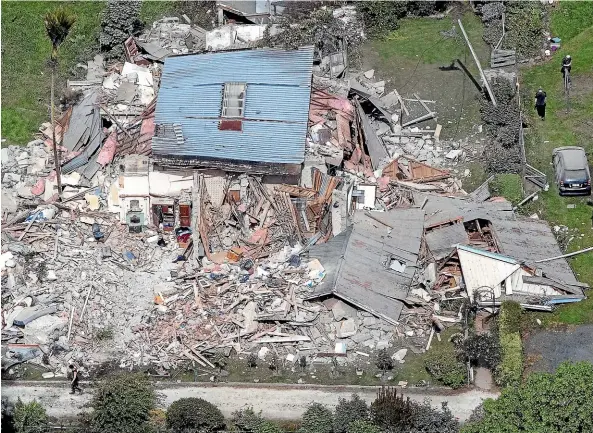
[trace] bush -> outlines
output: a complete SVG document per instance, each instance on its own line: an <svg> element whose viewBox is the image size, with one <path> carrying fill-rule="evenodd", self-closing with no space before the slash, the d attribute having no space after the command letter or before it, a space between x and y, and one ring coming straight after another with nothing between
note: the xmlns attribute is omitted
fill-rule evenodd
<svg viewBox="0 0 593 433"><path fill-rule="evenodd" d="M367 421L369 417L369 408L365 401L361 399L358 395L353 394L351 400L341 399L341 397L335 409L334 422L334 433L343 433L350 432L350 425L356 421Z"/></svg>
<svg viewBox="0 0 593 433"><path fill-rule="evenodd" d="M14 408L14 414L13 418L14 426L14 431L17 433L43 433L49 431L49 421L45 409L37 402L35 400L29 403L23 403L19 398ZM3 423L2 430L5 427Z"/></svg>
<svg viewBox="0 0 593 433"><path fill-rule="evenodd" d="M141 5L141 1L126 1L110 0L107 4L101 23L102 28L99 40L102 51L107 52L108 59L122 58L124 53L123 46L124 41L129 37L139 32L142 26L139 16Z"/></svg>
<svg viewBox="0 0 593 433"><path fill-rule="evenodd" d="M366 30L370 36L377 37L398 29L398 21L407 14L406 1L395 1L391 2L379 1L365 1L357 3L357 11L360 15Z"/></svg>
<svg viewBox="0 0 593 433"><path fill-rule="evenodd" d="M193 432L200 433L208 433L220 430L224 428L224 418L220 410L213 404L201 398L182 398L171 404L167 411L166 418L167 427L174 433L189 433Z"/></svg>
<svg viewBox="0 0 593 433"><path fill-rule="evenodd" d="M299 433L332 433L333 429L333 421L334 423L332 412L319 403L312 403L306 410L302 418L302 424Z"/></svg>
<svg viewBox="0 0 593 433"><path fill-rule="evenodd" d="M462 352L464 359L469 359L472 364L482 366L491 369L495 369L500 362L501 354L501 350L498 336L490 333L479 334L470 334L467 339L462 341L460 349Z"/></svg>
<svg viewBox="0 0 593 433"><path fill-rule="evenodd" d="M467 381L467 370L465 365L458 360L455 348L451 345L435 345L428 353L425 359L425 367L430 374L438 381L444 385L454 388L458 388L464 386Z"/></svg>
<svg viewBox="0 0 593 433"><path fill-rule="evenodd" d="M393 368L393 361L389 355L386 349L381 349L378 353L376 363L377 368L381 369L379 370L385 371Z"/></svg>
<svg viewBox="0 0 593 433"><path fill-rule="evenodd" d="M358 420L353 422L348 426L347 433L381 433L381 429L368 421L364 420Z"/></svg>
<svg viewBox="0 0 593 433"><path fill-rule="evenodd" d="M498 322L499 329L501 333L506 333L521 332L521 321L523 312L522 308L519 303L512 301L504 301L501 305L499 317Z"/></svg>
<svg viewBox="0 0 593 433"><path fill-rule="evenodd" d="M156 400L156 394L148 378L141 374L120 374L107 379L99 384L93 397L92 406L94 410L91 421L91 431L99 433L109 432L128 433L145 432L149 429L150 411L155 408Z"/></svg>
<svg viewBox="0 0 593 433"><path fill-rule="evenodd" d="M483 414L477 422L470 422L462 429L462 433L497 433L501 432L548 433L593 432L593 364L588 362L572 363L567 362L560 365L554 374L542 373L532 373L523 385L503 389L498 400L487 399L483 405Z"/></svg>
<svg viewBox="0 0 593 433"><path fill-rule="evenodd" d="M410 425L411 423L412 410L409 398L404 400L403 395L397 395L397 388L382 387L377 396L376 400L371 404L370 411L371 419L374 424L380 427L384 430L396 431Z"/></svg>
<svg viewBox="0 0 593 433"><path fill-rule="evenodd" d="M378 395L377 399L371 404L371 414L372 422L384 431L403 433L457 433L459 426L445 403L442 406L442 410L435 410L427 399L422 404L410 402L409 398L404 401L403 396L398 396L395 388L382 388ZM350 428L347 433L351 433Z"/></svg>
<svg viewBox="0 0 593 433"><path fill-rule="evenodd" d="M520 383L523 367L523 363L522 344L520 335L517 331L513 333L500 333L500 341L502 357L502 361L495 370L495 380L498 385L503 386L507 386L516 385Z"/></svg>
<svg viewBox="0 0 593 433"><path fill-rule="evenodd" d="M459 429L459 423L453 416L446 402L442 403L442 410L435 410L431 405L429 401L425 400L422 404L414 403L412 405L411 427L410 432L419 433L431 433L435 432L442 433L458 433Z"/></svg>

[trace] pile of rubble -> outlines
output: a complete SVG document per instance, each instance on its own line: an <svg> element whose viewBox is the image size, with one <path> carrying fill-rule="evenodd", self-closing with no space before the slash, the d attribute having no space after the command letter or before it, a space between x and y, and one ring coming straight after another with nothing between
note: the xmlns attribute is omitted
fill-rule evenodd
<svg viewBox="0 0 593 433"><path fill-rule="evenodd" d="M405 101L395 89L385 94L387 83L373 81L374 71L350 75L345 57L330 55L314 76L310 101L305 161L298 185L246 173L213 175L210 170L156 170L150 142L163 125L155 127L155 103L165 56L203 51L215 37L225 50L251 41L234 27L209 32L179 20L162 19L141 37L125 41L126 62L105 65L101 55L88 62L86 81L69 81L69 87L83 91L80 100L64 112L55 126L44 124L38 138L24 147L2 148L2 366L4 371L28 360L46 369L45 377L64 375L67 364L74 361L89 371L115 359L122 368L146 367L159 376L189 363L214 375L218 356L257 354L264 359L269 352L291 364L304 357L321 362L365 363L373 349L399 349L394 355L400 363L408 350L418 353L429 350L432 339L446 327L462 323L468 302L492 310L501 299L519 299L525 308L550 309L557 303L583 300L583 285L577 282L565 261L539 267L525 264L545 257L557 244L544 222L517 218L508 202L490 198L487 184L469 196L449 168L466 157L462 147L440 140L441 125L428 129L419 126L436 115L418 95ZM62 190L59 197L53 157L54 134L61 154ZM474 275L474 263L502 271ZM171 140L180 139L176 124L170 124ZM525 237L519 249L512 245L518 235Z"/></svg>

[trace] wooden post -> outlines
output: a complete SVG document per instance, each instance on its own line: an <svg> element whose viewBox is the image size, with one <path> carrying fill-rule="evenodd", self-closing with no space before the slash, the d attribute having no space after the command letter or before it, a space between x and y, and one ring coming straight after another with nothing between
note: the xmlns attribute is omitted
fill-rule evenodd
<svg viewBox="0 0 593 433"><path fill-rule="evenodd" d="M482 69L479 61L475 52L474 51L463 26L460 19L458 19L458 23L468 46L473 57L476 63L489 95L494 106L497 106L496 101L493 93L490 87L487 79Z"/></svg>

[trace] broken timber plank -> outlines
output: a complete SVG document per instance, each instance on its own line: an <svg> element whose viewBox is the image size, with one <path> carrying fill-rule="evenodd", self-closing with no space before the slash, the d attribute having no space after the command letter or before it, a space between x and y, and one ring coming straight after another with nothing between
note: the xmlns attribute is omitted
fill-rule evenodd
<svg viewBox="0 0 593 433"><path fill-rule="evenodd" d="M471 44L463 26L460 19L458 19L458 23L468 46L473 57L476 63L480 73L485 86L494 106L497 106L495 97L491 89L487 79L483 71L478 58Z"/></svg>
<svg viewBox="0 0 593 433"><path fill-rule="evenodd" d="M310 337L298 335L287 337L265 337L254 341L255 344L274 343L281 343L302 342L306 342L311 341Z"/></svg>
<svg viewBox="0 0 593 433"><path fill-rule="evenodd" d="M429 113L415 119L409 121L403 124L402 127L406 127L412 125L416 123L422 122L422 121L430 119L434 117L436 113L434 112L429 112Z"/></svg>

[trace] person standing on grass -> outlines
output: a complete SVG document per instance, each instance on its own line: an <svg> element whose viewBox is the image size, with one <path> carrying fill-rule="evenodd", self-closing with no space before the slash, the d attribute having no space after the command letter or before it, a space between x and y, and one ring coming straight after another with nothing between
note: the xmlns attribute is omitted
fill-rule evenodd
<svg viewBox="0 0 593 433"><path fill-rule="evenodd" d="M541 87L540 87L537 92L535 96L535 107L540 118L543 120L545 119L546 101L546 96L547 98L546 91L545 93Z"/></svg>
<svg viewBox="0 0 593 433"><path fill-rule="evenodd" d="M76 389L77 390L82 394L82 390L79 386L79 380L78 371L76 367L72 364L70 364L69 367L70 371L72 375L71 384L71 390L70 394L75 394Z"/></svg>

